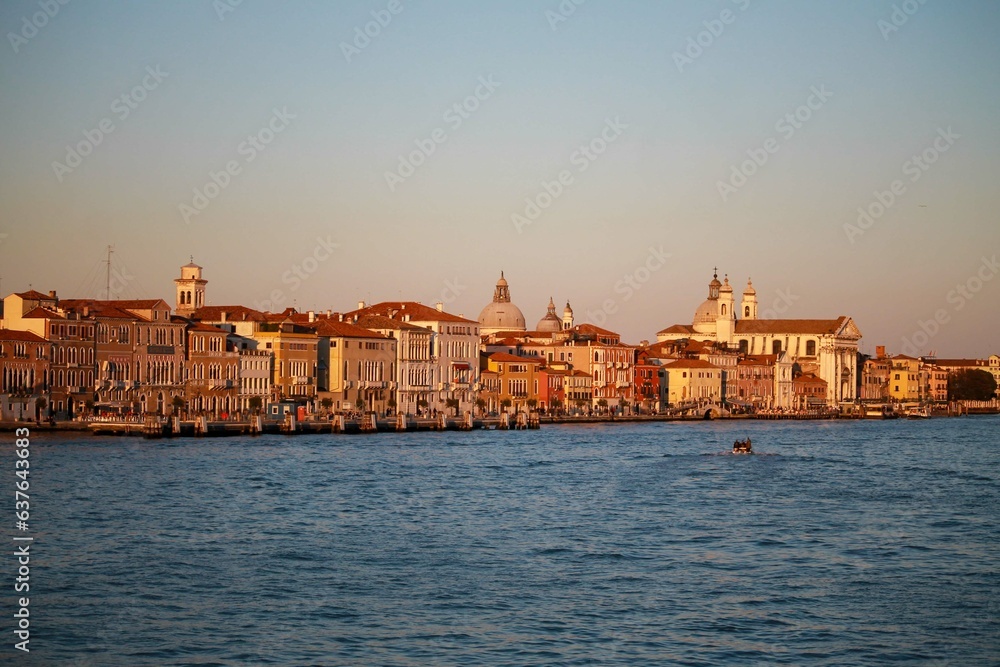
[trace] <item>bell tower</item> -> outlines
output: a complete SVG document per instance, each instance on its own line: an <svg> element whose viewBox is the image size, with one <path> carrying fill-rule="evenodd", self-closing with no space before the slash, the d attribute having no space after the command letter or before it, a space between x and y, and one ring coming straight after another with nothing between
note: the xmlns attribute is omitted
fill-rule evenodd
<svg viewBox="0 0 1000 667"><path fill-rule="evenodd" d="M181 266L181 277L173 280L176 288L175 313L188 318L196 310L205 305L205 287L208 281L202 278L202 267L194 264L192 256L188 265Z"/></svg>
<svg viewBox="0 0 1000 667"><path fill-rule="evenodd" d="M748 277L748 282L742 297L740 312L740 317L748 320L757 319L757 303L756 292L751 281Z"/></svg>
<svg viewBox="0 0 1000 667"><path fill-rule="evenodd" d="M716 336L717 341L729 345L732 341L735 328L736 314L734 310L734 303L733 290L726 275L723 285L719 286L717 293L719 306L717 319Z"/></svg>

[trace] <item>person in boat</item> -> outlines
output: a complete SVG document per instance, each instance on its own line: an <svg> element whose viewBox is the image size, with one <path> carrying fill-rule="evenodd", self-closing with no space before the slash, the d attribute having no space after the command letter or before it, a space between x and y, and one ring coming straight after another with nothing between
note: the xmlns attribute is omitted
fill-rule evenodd
<svg viewBox="0 0 1000 667"><path fill-rule="evenodd" d="M752 447L750 438L743 440L735 440L733 447L733 453L752 453Z"/></svg>

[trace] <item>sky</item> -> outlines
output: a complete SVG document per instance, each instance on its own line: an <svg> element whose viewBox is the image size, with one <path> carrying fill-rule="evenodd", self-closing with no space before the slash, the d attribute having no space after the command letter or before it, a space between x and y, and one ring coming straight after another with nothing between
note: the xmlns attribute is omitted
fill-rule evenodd
<svg viewBox="0 0 1000 667"><path fill-rule="evenodd" d="M159 3L5 0L0 15L0 292L55 289L62 298L105 296L107 246L112 246L112 296L173 300L173 280L190 257L205 270L208 304L346 311L363 301L416 300L474 319L490 299L501 270L530 327L542 317L551 296L561 310L568 299L579 322L593 321L637 344L673 323L690 323L715 268L740 291L752 277L762 317L853 318L863 334L861 350L954 357L1000 354L1000 215L1000 66L1000 4L990 1L669 2L586 0L275 2L227 0Z"/></svg>

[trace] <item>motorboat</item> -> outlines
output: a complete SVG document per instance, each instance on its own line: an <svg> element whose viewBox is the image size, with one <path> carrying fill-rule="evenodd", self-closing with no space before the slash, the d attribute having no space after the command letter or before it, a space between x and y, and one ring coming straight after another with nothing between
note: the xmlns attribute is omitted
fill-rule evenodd
<svg viewBox="0 0 1000 667"><path fill-rule="evenodd" d="M733 454L753 454L751 440L749 437L744 440L735 440L733 446Z"/></svg>
<svg viewBox="0 0 1000 667"><path fill-rule="evenodd" d="M905 416L909 419L927 419L931 418L930 408L926 407L919 408L917 407L908 409Z"/></svg>

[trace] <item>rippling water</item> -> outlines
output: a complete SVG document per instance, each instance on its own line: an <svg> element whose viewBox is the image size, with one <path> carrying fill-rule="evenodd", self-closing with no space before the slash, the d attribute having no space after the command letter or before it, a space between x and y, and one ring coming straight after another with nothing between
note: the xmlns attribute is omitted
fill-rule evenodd
<svg viewBox="0 0 1000 667"><path fill-rule="evenodd" d="M1000 418L983 417L919 422L708 423L550 427L535 431L163 440L36 436L32 446L32 651L21 664L136 665L215 664L439 665L996 664L1000 661ZM13 658L10 593L3 594L6 638L0 657ZM6 443L0 463L13 514L13 458ZM752 435L756 456L727 455L733 439ZM0 565L13 581L13 558Z"/></svg>

